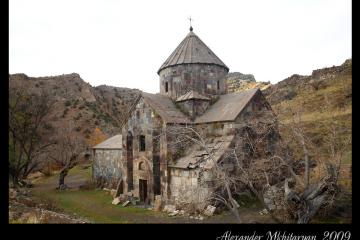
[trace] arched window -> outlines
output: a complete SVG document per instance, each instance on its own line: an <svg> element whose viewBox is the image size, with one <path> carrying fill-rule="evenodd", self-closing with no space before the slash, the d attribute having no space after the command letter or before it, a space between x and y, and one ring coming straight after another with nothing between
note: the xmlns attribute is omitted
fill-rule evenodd
<svg viewBox="0 0 360 240"><path fill-rule="evenodd" d="M141 170L145 170L145 167L144 162L140 162L138 166L138 169Z"/></svg>

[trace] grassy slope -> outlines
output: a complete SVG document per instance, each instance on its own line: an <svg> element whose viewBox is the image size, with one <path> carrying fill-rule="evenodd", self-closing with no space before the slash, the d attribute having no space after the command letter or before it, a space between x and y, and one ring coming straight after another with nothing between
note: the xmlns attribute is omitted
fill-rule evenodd
<svg viewBox="0 0 360 240"><path fill-rule="evenodd" d="M290 99L286 99L271 105L276 113L281 123L285 124L285 129L289 130L293 121L293 116L287 109L301 112L301 120L307 136L309 136L314 145L326 159L330 147L325 143L328 140L329 128L333 123L339 131L338 138L339 142L347 138L351 138L352 130L352 82L351 65L350 68L331 77L326 77L323 79L314 81L321 81L320 88L313 88L310 82L315 80L310 76L304 80L295 84L284 85L280 88L290 90L296 92L296 96ZM349 144L344 155L342 168L344 169L346 177L340 181L347 189L351 189L351 179L347 176L352 163L352 149L351 144ZM281 134L285 135L289 133L285 131ZM298 152L298 156L302 155Z"/></svg>

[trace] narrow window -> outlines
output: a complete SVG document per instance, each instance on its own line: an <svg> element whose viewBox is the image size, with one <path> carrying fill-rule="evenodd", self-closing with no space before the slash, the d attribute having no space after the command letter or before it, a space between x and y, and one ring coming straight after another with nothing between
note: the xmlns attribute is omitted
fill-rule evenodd
<svg viewBox="0 0 360 240"><path fill-rule="evenodd" d="M217 82L217 87L218 91L220 89L220 85L218 80Z"/></svg>
<svg viewBox="0 0 360 240"><path fill-rule="evenodd" d="M139 138L139 146L140 144L139 148L140 150L138 151L145 151L145 136L144 135L140 135Z"/></svg>
<svg viewBox="0 0 360 240"><path fill-rule="evenodd" d="M168 92L168 82L165 82L165 92Z"/></svg>

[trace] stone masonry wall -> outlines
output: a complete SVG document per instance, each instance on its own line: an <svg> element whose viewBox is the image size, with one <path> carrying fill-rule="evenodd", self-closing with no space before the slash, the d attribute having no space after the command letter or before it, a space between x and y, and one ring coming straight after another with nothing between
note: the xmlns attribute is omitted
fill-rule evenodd
<svg viewBox="0 0 360 240"><path fill-rule="evenodd" d="M226 93L227 86L224 78L227 74L227 69L223 67L215 65L203 64L184 64L170 67L164 69L159 73L160 79L160 93L168 96L175 100L176 99L190 90L194 90L204 95L211 95L222 94ZM168 93L165 89L166 83L168 84ZM218 87L218 80L219 82L219 90Z"/></svg>
<svg viewBox="0 0 360 240"><path fill-rule="evenodd" d="M162 120L152 108L142 99L137 104L135 109L125 125L122 127L123 147L123 157L125 160L127 167L128 161L131 161L128 156L132 154L132 173L133 189L129 189L128 180L131 176L128 176L129 171L126 171L126 178L125 187L126 191L132 191L135 197L139 197L139 188L140 180L146 180L147 184L147 195L150 202L153 202L155 194L154 193L154 160L157 161L160 166L158 174L161 178L160 184L161 194L166 190L166 182L164 178L167 167L166 162L163 158L165 157L161 150L162 142L164 138L159 136L159 132L163 126ZM145 136L145 150L141 152L140 145L140 136ZM127 138L131 135L132 137L132 151L130 152L127 145ZM159 145L155 145L153 141L160 141Z"/></svg>
<svg viewBox="0 0 360 240"><path fill-rule="evenodd" d="M101 181L105 182L107 187L116 188L118 182L120 177L124 177L125 168L124 167L124 161L122 157L122 149L93 149L93 178L96 183Z"/></svg>
<svg viewBox="0 0 360 240"><path fill-rule="evenodd" d="M171 178L169 185L170 190L171 194L171 198L169 198L169 202L180 205L186 203L192 203L196 204L198 208L202 209L201 208L206 206L208 198L211 193L212 189L205 185L200 183L204 181L204 175L201 169L193 169L193 170L174 168L170 168L170 172Z"/></svg>
<svg viewBox="0 0 360 240"><path fill-rule="evenodd" d="M193 120L198 116L202 115L206 110L209 106L210 102L206 100L196 99L192 99L190 100L183 101L176 103L179 107L180 107L181 111L187 115Z"/></svg>

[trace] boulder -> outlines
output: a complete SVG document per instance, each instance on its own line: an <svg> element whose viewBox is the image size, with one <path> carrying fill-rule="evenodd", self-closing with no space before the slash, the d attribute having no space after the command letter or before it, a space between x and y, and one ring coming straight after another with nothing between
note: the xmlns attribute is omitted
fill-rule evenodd
<svg viewBox="0 0 360 240"><path fill-rule="evenodd" d="M267 215L268 213L267 209L266 208L262 210L258 213L261 215Z"/></svg>
<svg viewBox="0 0 360 240"><path fill-rule="evenodd" d="M171 213L175 211L176 209L175 205L173 205L167 204L169 205L165 205L163 211L164 212L166 212Z"/></svg>
<svg viewBox="0 0 360 240"><path fill-rule="evenodd" d="M195 215L194 219L198 220L202 220L200 221L204 220L204 217L200 215L196 217Z"/></svg>
<svg viewBox="0 0 360 240"><path fill-rule="evenodd" d="M213 216L214 213L216 209L216 207L211 205L208 205L204 212L204 215L209 216Z"/></svg>
<svg viewBox="0 0 360 240"><path fill-rule="evenodd" d="M117 189L112 189L111 188L110 193L113 198L117 197L115 196L117 191L115 190Z"/></svg>
<svg viewBox="0 0 360 240"><path fill-rule="evenodd" d="M118 197L117 197L113 199L112 204L114 205L118 205L121 201L122 200Z"/></svg>
<svg viewBox="0 0 360 240"><path fill-rule="evenodd" d="M120 202L123 202L127 200L127 196L125 194L121 194L116 198L119 198Z"/></svg>
<svg viewBox="0 0 360 240"><path fill-rule="evenodd" d="M126 201L121 205L124 207L126 207L130 202L131 201Z"/></svg>
<svg viewBox="0 0 360 240"><path fill-rule="evenodd" d="M176 210L173 212L168 214L168 216L174 216L178 215L179 211L180 210Z"/></svg>

